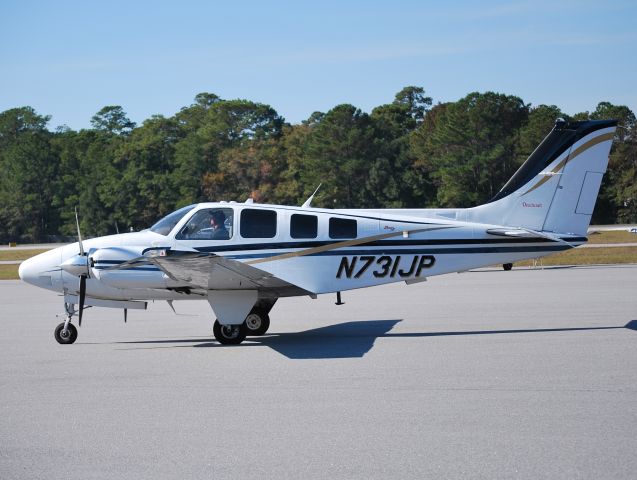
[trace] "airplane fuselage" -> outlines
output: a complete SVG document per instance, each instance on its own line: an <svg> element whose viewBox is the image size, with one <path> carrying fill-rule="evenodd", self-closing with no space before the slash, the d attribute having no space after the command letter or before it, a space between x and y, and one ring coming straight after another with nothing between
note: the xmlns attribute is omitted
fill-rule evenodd
<svg viewBox="0 0 637 480"><path fill-rule="evenodd" d="M268 205L217 202L198 204L185 214L166 235L150 230L102 237L84 240L84 247L92 261L90 275L87 281L87 295L92 298L119 300L175 300L203 298L205 291L192 287L186 282L173 279L156 266L148 264L117 269L111 267L154 251L171 250L211 253L255 266L315 294L327 293L403 281L410 283L435 275L538 257L569 248L569 244L552 241L546 238L516 238L494 235L487 232L502 226L449 220L434 210L336 210ZM44 288L77 295L78 291L77 276L58 267L77 254L79 246L75 243L52 250L21 264L21 278ZM182 230L198 213L221 210L234 221L227 239L210 239L184 235ZM586 242L586 237L563 237L572 246ZM226 279L220 278L217 286L212 278L210 288L229 289ZM259 230L249 225L250 221L264 223ZM233 289L250 288L249 285L231 285ZM291 294L282 289L282 297Z"/></svg>

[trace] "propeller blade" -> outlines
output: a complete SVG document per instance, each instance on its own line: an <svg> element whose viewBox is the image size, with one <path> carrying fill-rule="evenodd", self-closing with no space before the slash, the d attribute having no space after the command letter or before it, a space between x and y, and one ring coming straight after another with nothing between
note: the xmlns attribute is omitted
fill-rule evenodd
<svg viewBox="0 0 637 480"><path fill-rule="evenodd" d="M83 256L85 255L83 245L80 228L79 224L79 220L77 206L75 208L75 216L78 235L79 249L79 253L82 257Z"/></svg>
<svg viewBox="0 0 637 480"><path fill-rule="evenodd" d="M86 276L81 274L80 279L79 304L79 311L78 315L79 317L78 323L81 327L84 306L86 291Z"/></svg>

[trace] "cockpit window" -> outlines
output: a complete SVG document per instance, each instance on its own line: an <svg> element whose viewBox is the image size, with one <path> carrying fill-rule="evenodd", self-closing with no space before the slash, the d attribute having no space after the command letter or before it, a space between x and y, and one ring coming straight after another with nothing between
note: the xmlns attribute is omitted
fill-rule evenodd
<svg viewBox="0 0 637 480"><path fill-rule="evenodd" d="M203 209L195 213L192 217L176 236L176 239L183 240L227 240L232 237L233 221L233 209L229 208L212 208L208 209Z"/></svg>
<svg viewBox="0 0 637 480"><path fill-rule="evenodd" d="M169 234L176 225L187 213L193 209L197 205L189 205L173 212L169 214L154 224L150 229L150 230L154 232L165 236Z"/></svg>

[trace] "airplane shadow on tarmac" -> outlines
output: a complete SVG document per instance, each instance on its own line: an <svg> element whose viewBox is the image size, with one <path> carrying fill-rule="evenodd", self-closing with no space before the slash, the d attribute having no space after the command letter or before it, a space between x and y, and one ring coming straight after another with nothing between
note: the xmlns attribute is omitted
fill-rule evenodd
<svg viewBox="0 0 637 480"><path fill-rule="evenodd" d="M268 334L261 337L248 337L244 343L237 347L222 347L226 348L241 348L259 346L266 346L291 359L360 358L370 351L377 338L415 338L474 335L535 333L629 329L637 332L637 320L633 320L622 326L578 327L500 330L454 331L399 333L389 333L402 320L368 320L347 322L299 332L280 334ZM194 345L180 345L194 348L211 347L221 347L216 341L212 340L201 343L202 339L151 340L116 342L120 344L159 344L192 343ZM173 345L162 348L173 348L177 346Z"/></svg>

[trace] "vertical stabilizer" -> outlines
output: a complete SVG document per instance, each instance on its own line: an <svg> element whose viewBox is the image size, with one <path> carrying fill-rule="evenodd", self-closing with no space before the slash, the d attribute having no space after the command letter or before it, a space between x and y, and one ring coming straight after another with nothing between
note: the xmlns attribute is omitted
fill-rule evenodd
<svg viewBox="0 0 637 480"><path fill-rule="evenodd" d="M467 210L468 219L476 222L502 225L549 232L585 235L588 228L603 176L606 170L610 150L617 122L613 120L569 122L559 119L553 129L496 196L489 203Z"/></svg>

